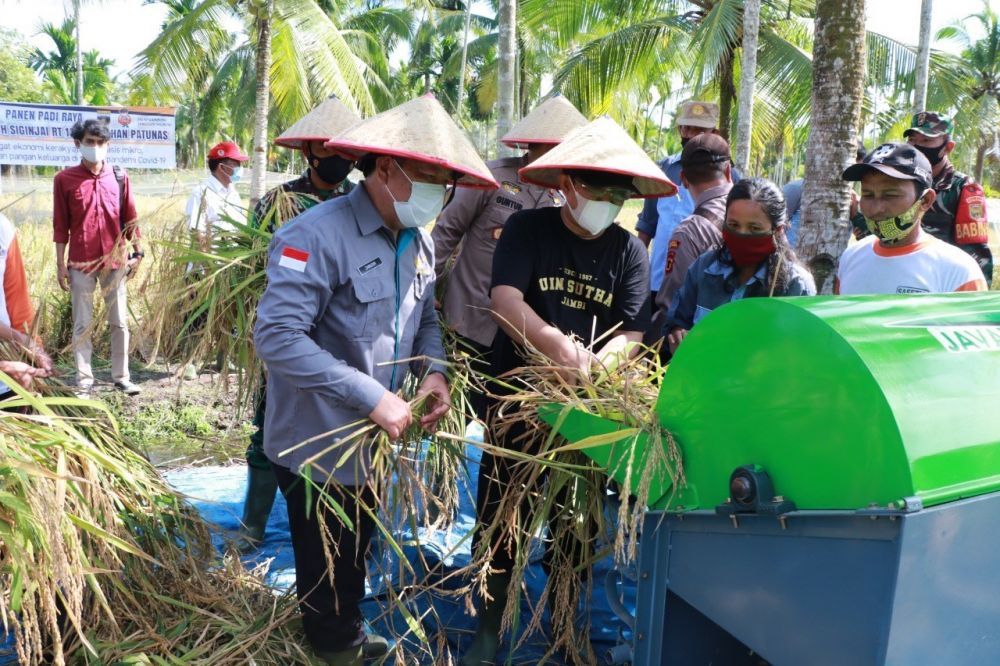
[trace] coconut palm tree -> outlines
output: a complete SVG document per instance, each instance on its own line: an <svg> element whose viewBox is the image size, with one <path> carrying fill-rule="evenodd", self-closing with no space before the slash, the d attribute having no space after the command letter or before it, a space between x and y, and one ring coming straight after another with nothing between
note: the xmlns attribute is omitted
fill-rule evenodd
<svg viewBox="0 0 1000 666"><path fill-rule="evenodd" d="M62 24L58 25L48 22L44 22L39 25L38 34L47 36L52 42L55 49L46 52L36 47L29 56L28 63L40 75L49 70L60 70L65 73L69 73L72 67L75 72L75 56L77 44L74 34L76 26L75 21L70 17L65 17Z"/></svg>
<svg viewBox="0 0 1000 666"><path fill-rule="evenodd" d="M720 100L720 128L727 137L735 124L736 78L742 69L743 11L745 0L521 0L521 27L542 27L565 56L555 78L555 85L588 115L608 113L620 120L632 110L625 108L619 95L643 85L650 71L661 66L667 81L657 87L671 88L676 98L691 96ZM782 164L782 169L794 167L801 155L808 129L811 100L812 69L811 54L815 0L761 1L753 116L751 162L757 168ZM868 86L882 97L903 90L912 91L916 48L872 32L867 33ZM931 57L931 90L943 94L956 91L956 59L934 52ZM866 119L875 113L875 99L865 99Z"/></svg>
<svg viewBox="0 0 1000 666"><path fill-rule="evenodd" d="M811 127L806 155L806 176L803 194L799 251L813 272L819 293L831 293L838 257L847 244L850 231L849 216L850 185L841 178L843 170L853 162L865 80L865 0L817 0L813 55L813 83Z"/></svg>
<svg viewBox="0 0 1000 666"><path fill-rule="evenodd" d="M933 4L933 0L922 0L920 19L920 26L916 78L916 87L914 93L913 111L916 113L925 109L927 96L927 85L930 51L931 24Z"/></svg>
<svg viewBox="0 0 1000 666"><path fill-rule="evenodd" d="M54 49L47 52L37 47L28 57L28 64L41 75L44 88L50 101L67 105L81 104L106 105L111 102L114 80L109 72L115 61L102 57L96 49L82 53L80 69L76 65L78 43L74 35L77 31L75 21L67 16L61 25L42 23L39 27L39 33L51 38Z"/></svg>
<svg viewBox="0 0 1000 666"><path fill-rule="evenodd" d="M756 63L760 21L760 0L745 0L743 16L742 58L741 69L741 81L739 93L739 109L736 148L736 164L744 173L748 173L749 165L754 92L756 81Z"/></svg>
<svg viewBox="0 0 1000 666"><path fill-rule="evenodd" d="M504 136L514 124L516 109L516 74L518 53L517 44L517 0L499 0L498 11L499 40L498 45L498 70L497 141L499 155L511 155L511 149L499 142L500 138Z"/></svg>
<svg viewBox="0 0 1000 666"><path fill-rule="evenodd" d="M960 146L964 143L975 147L974 178L982 183L986 156L992 147L996 158L1000 158L1000 142L996 129L1000 122L1000 14L985 0L982 11L967 17L963 20L940 30L937 35L938 39L948 39L963 46L962 59L965 63L966 78L963 83L961 95L955 98L954 105L958 111L955 118ZM973 40L970 25L978 24L979 30L984 36L977 40Z"/></svg>
<svg viewBox="0 0 1000 666"><path fill-rule="evenodd" d="M192 68L207 67L212 74L206 95L229 102L234 133L253 135L254 174L251 183L251 198L257 198L263 193L267 151L267 131L269 119L286 126L302 115L322 99L335 94L346 104L365 114L376 108L371 91L373 73L355 51L362 39L347 34L324 9L319 0L200 0L182 17L166 26L159 36L142 52L136 74L147 76L151 90L169 94L170 88L187 80ZM225 25L235 19L244 24L245 36L230 43L208 44L208 58L198 62L196 57L205 51L206 43L202 41L210 25Z"/></svg>

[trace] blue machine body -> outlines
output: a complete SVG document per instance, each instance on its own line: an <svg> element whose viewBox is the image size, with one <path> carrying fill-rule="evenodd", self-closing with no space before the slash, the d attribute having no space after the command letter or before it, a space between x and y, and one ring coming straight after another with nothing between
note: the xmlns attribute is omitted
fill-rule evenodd
<svg viewBox="0 0 1000 666"><path fill-rule="evenodd" d="M730 517L703 510L684 513L648 512L641 546L634 651L634 666L732 666L770 664L774 666L964 666L1000 664L1000 492L907 513L881 510L791 512L782 517L749 514Z"/></svg>

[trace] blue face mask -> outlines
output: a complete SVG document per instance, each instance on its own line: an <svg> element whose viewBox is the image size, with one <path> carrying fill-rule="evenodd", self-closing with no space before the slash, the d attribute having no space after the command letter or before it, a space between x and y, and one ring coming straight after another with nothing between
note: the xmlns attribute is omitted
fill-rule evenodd
<svg viewBox="0 0 1000 666"><path fill-rule="evenodd" d="M230 180L233 183L239 182L241 180L243 173L243 167L241 166L234 167L224 164L220 166L224 169L229 170L229 174Z"/></svg>

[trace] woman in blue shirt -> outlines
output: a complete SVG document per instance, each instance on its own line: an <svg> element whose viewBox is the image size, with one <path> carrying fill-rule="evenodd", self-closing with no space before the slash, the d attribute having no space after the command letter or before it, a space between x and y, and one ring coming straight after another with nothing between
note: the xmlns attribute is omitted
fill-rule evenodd
<svg viewBox="0 0 1000 666"><path fill-rule="evenodd" d="M785 201L780 189L770 181L760 177L739 181L728 194L722 245L701 255L689 269L682 287L673 299L664 328L667 344L672 355L692 327L703 317L720 305L743 298L765 296L786 296L815 295L816 289L812 276L800 262L788 242L786 235L787 221Z"/></svg>

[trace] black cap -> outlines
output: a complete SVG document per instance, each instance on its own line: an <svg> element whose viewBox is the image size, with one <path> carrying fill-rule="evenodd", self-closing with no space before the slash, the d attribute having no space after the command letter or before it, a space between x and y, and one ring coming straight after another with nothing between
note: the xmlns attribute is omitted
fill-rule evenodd
<svg viewBox="0 0 1000 666"><path fill-rule="evenodd" d="M893 178L916 181L926 189L933 188L933 180L930 163L925 156L908 143L885 143L876 148L866 156L863 162L849 166L843 173L842 178L848 181L860 181L863 175L872 170L876 170Z"/></svg>
<svg viewBox="0 0 1000 666"><path fill-rule="evenodd" d="M680 163L682 168L715 163L731 162L730 147L728 143L721 135L709 132L705 132L694 137L687 141L681 154Z"/></svg>

